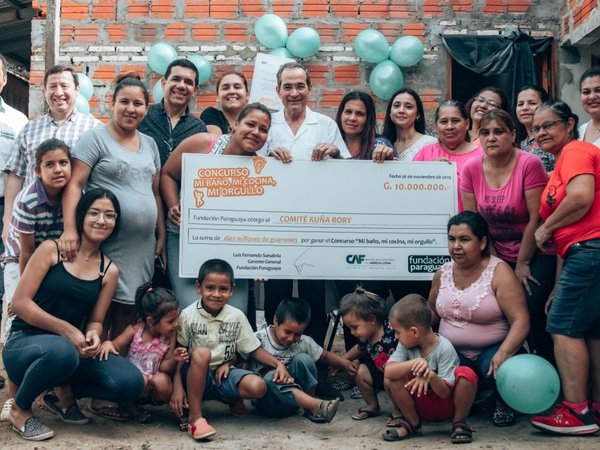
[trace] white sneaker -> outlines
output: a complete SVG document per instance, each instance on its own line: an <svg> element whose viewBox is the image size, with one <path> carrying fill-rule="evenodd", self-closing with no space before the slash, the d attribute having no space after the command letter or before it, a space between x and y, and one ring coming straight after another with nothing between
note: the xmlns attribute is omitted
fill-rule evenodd
<svg viewBox="0 0 600 450"><path fill-rule="evenodd" d="M14 398L8 398L4 404L0 413L0 422L8 421L11 409L14 402Z"/></svg>

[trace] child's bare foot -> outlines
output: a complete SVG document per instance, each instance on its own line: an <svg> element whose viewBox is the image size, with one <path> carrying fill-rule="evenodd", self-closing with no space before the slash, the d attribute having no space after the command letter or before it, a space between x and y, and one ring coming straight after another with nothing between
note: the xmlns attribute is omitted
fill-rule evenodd
<svg viewBox="0 0 600 450"><path fill-rule="evenodd" d="M231 414L236 417L243 417L247 415L248 414L248 410L245 404L243 399L239 399L228 403L230 408Z"/></svg>

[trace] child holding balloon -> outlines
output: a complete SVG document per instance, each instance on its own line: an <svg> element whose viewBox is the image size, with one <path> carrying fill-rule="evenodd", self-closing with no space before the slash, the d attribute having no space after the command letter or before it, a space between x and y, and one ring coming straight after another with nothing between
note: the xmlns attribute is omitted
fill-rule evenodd
<svg viewBox="0 0 600 450"><path fill-rule="evenodd" d="M401 411L403 417L398 420L397 427L388 429L382 436L387 441L396 441L421 436L421 421L444 421L452 419L451 443L467 443L472 441L472 430L466 421L476 394L477 376L469 367L459 366L459 357L449 340L433 332L431 327L432 313L423 297L416 294L409 294L397 302L392 308L389 315L389 322L399 342L396 350L389 359L384 372L384 382L387 393Z"/></svg>

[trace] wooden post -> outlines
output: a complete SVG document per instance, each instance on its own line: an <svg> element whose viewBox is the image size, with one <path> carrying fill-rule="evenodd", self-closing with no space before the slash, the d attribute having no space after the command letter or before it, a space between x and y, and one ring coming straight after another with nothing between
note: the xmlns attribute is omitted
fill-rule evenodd
<svg viewBox="0 0 600 450"><path fill-rule="evenodd" d="M45 29L45 71L58 63L59 48L60 42L60 20L61 0L47 0L47 7Z"/></svg>

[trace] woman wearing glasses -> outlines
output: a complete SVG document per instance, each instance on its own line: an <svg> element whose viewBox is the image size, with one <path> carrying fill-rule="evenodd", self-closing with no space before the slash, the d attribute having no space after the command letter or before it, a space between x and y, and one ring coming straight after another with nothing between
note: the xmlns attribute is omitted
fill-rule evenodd
<svg viewBox="0 0 600 450"><path fill-rule="evenodd" d="M485 87L477 92L466 105L471 123L469 134L471 142L479 145L479 124L482 117L488 111L496 109L502 109L509 113L509 103L507 97L501 89L494 87Z"/></svg>
<svg viewBox="0 0 600 450"><path fill-rule="evenodd" d="M584 72L580 79L580 92L582 104L585 112L591 116L591 120L580 127L579 132L580 139L592 143L600 148L600 67L594 67Z"/></svg>
<svg viewBox="0 0 600 450"><path fill-rule="evenodd" d="M533 426L544 431L561 434L591 434L599 431L600 415L600 196L600 153L595 145L588 142L577 141L577 117L565 102L551 101L541 105L534 113L532 130L541 149L552 154L557 158L555 168L542 195L540 214L544 222L535 232L536 245L544 250L552 238L562 261L562 268L552 296L547 321L547 330L552 336L554 343L554 351L562 385L564 399L549 415L532 417L531 422ZM588 397L588 381L592 383L592 399Z"/></svg>
<svg viewBox="0 0 600 450"><path fill-rule="evenodd" d="M152 138L137 131L137 127L145 117L148 109L148 92L136 74L127 74L118 80L113 95L113 116L110 122L83 135L73 150L73 164L72 177L63 196L64 233L60 240L62 256L69 261L77 255L79 242L75 222L75 207L83 189L108 188L119 198L122 207L121 232L103 246L103 250L120 267L120 277L108 317L110 337L118 336L132 320L135 312L134 300L137 287L152 279L155 256L165 262L165 225L159 189L160 158L156 144Z"/></svg>
<svg viewBox="0 0 600 450"><path fill-rule="evenodd" d="M511 116L504 111L496 109L485 113L480 122L479 135L485 154L470 160L464 166L461 190L465 210L479 212L489 224L490 233L495 254L510 265L525 290L531 323L528 340L531 351L549 360L553 360L552 340L545 330L546 318L544 307L549 295L553 288L556 269L556 253L553 247L538 251L533 234L539 222L540 196L549 178L540 159L513 146L515 138L515 125Z"/></svg>

